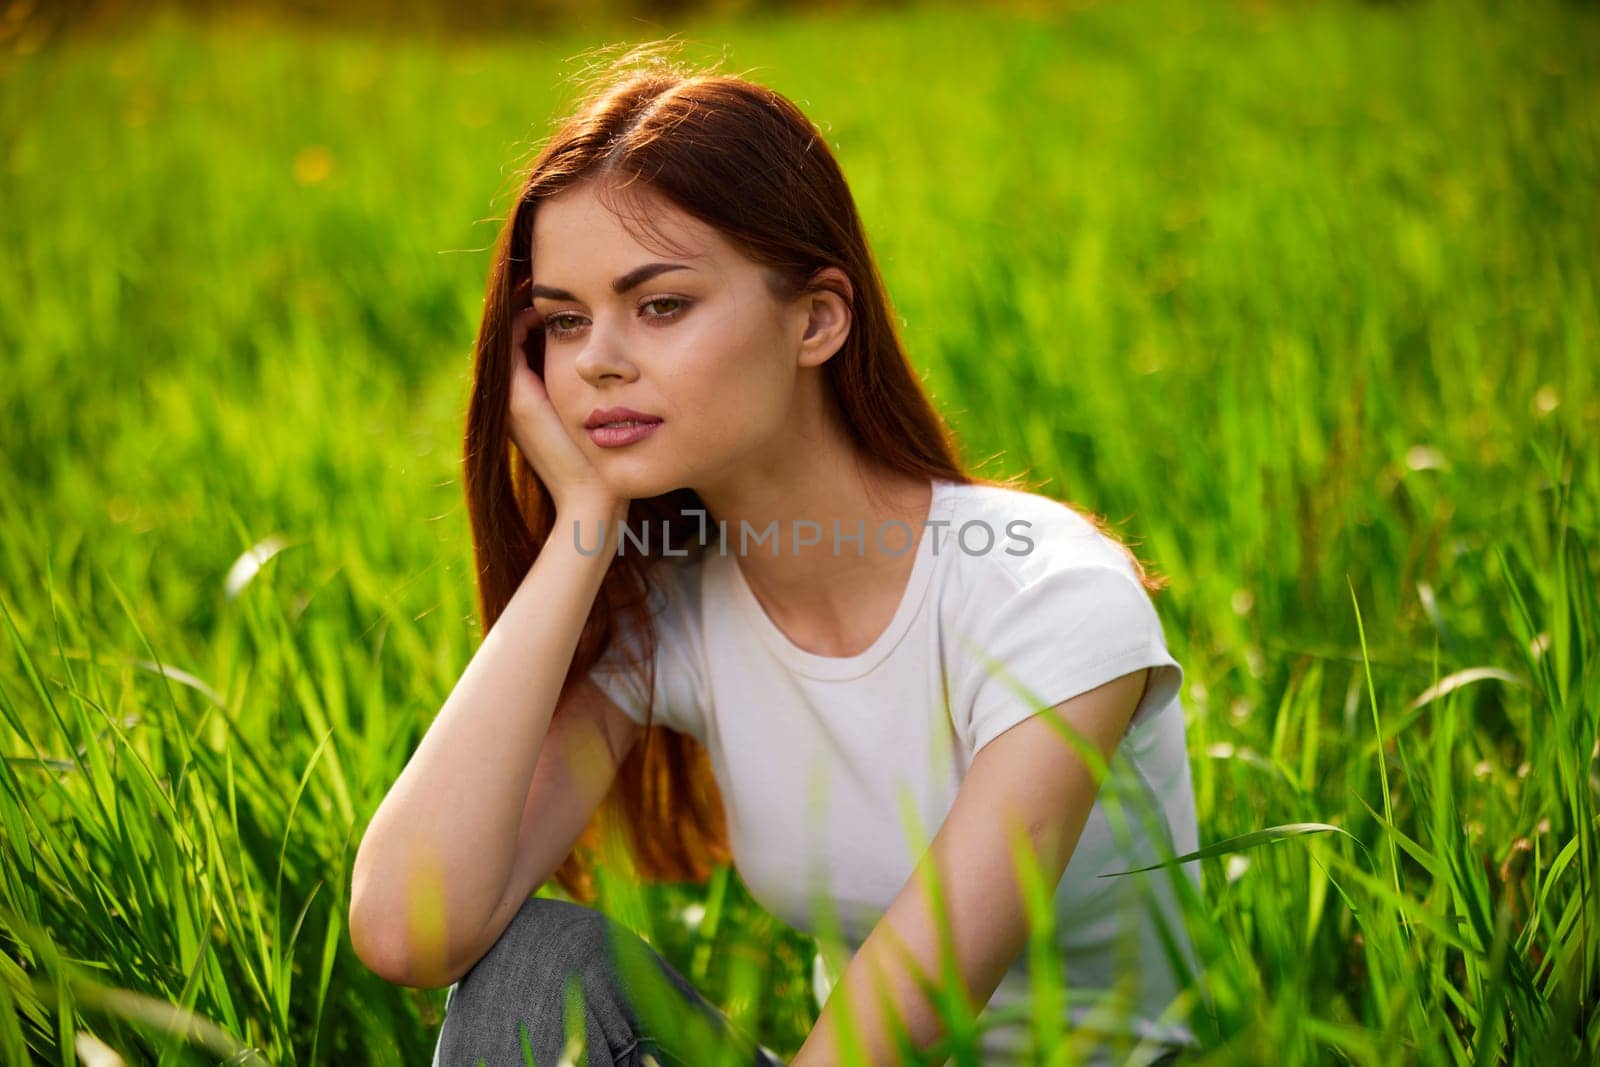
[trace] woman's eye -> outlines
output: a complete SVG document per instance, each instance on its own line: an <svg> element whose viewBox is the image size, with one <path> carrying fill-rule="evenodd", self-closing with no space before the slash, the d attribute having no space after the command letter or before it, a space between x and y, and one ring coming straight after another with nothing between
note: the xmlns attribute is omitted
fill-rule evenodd
<svg viewBox="0 0 1600 1067"><path fill-rule="evenodd" d="M567 335L575 331L576 327L562 327L557 325L558 322L577 317L569 314L556 314L546 317L545 322L545 329L547 333L558 337Z"/></svg>
<svg viewBox="0 0 1600 1067"><path fill-rule="evenodd" d="M653 314L649 317L660 319L675 317L689 303L682 298L672 297L664 297L650 300L643 306L647 308L662 304L674 305L671 309L663 313Z"/></svg>
<svg viewBox="0 0 1600 1067"><path fill-rule="evenodd" d="M647 301L640 305L643 319L661 321L673 320L681 316L692 301L678 297L660 297ZM580 331L582 317L573 313L557 313L545 317L543 327L547 336L558 339L571 337ZM656 308L660 305L668 305L665 311L645 310ZM580 324L562 325L569 320L580 320Z"/></svg>

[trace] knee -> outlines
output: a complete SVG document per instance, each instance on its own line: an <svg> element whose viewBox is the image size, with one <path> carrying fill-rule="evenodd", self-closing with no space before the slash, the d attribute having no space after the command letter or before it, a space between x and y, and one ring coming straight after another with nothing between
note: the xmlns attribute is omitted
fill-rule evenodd
<svg viewBox="0 0 1600 1067"><path fill-rule="evenodd" d="M611 921L593 908L553 898L528 898L489 950L458 980L448 997L435 1062L443 1065L474 1062L482 1054L492 1063L521 1063L519 1030L526 1029L538 1063L555 1062L564 1041L563 1015L568 984L575 979L580 985L588 1041L620 1049L632 1039L627 1010L606 958L606 940Z"/></svg>
<svg viewBox="0 0 1600 1067"><path fill-rule="evenodd" d="M492 946L460 979L450 1000L452 1007L460 998L475 998L479 991L492 991L497 999L511 994L523 1003L542 1004L559 1000L569 976L577 972L583 981L586 998L601 994L606 970L604 961L611 920L593 908L561 899L530 897L522 905Z"/></svg>
<svg viewBox="0 0 1600 1067"><path fill-rule="evenodd" d="M598 945L608 919L596 909L577 903L555 898L529 897L521 905L492 948L503 952L508 951L518 955L527 955L567 947L581 951Z"/></svg>

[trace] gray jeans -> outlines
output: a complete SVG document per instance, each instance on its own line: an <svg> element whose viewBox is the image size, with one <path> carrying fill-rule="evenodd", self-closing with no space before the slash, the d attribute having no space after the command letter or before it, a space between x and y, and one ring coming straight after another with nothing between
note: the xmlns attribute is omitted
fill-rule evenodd
<svg viewBox="0 0 1600 1067"><path fill-rule="evenodd" d="M588 1067L786 1067L783 1061L740 1030L649 945L624 926L592 908L560 899L530 897L487 953L449 989L444 1020L433 1058L434 1067L558 1067L567 1039L564 1022L569 984L580 994Z"/></svg>

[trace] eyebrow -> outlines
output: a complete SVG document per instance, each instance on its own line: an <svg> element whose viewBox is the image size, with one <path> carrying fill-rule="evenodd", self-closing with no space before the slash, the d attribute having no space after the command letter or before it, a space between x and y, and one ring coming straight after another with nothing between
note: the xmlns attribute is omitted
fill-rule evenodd
<svg viewBox="0 0 1600 1067"><path fill-rule="evenodd" d="M694 270L689 265L680 263L652 262L633 269L612 281L612 289L618 295L624 294L659 274L674 270ZM578 300L573 294L563 289L537 284L533 284L530 299L541 297L558 300Z"/></svg>

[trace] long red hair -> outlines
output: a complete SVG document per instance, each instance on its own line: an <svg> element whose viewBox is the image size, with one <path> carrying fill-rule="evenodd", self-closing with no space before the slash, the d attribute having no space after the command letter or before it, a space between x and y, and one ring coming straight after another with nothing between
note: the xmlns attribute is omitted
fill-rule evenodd
<svg viewBox="0 0 1600 1067"><path fill-rule="evenodd" d="M464 446L464 481L473 539L482 629L487 634L534 561L555 524L554 502L547 489L508 437L509 340L516 299L532 278L531 245L538 203L584 181L619 206L635 182L718 231L765 271L772 292L779 298L806 292L816 270L840 267L853 285L851 330L839 351L824 364L825 381L856 448L882 468L914 477L1032 489L1021 479L979 479L963 470L951 433L928 399L896 333L891 306L846 181L824 135L791 101L770 88L730 75L683 69L659 55L667 41L637 46L605 68L531 162L494 248L475 353ZM593 850L613 819L625 829L638 873L645 879L700 882L731 859L721 799L704 748L693 738L654 724L651 707L644 739L621 765L616 782L554 877L574 899L594 901ZM596 597L561 690L564 698L626 628L642 635L644 692L651 693L655 636L646 605L651 573L667 548L697 554L698 519L683 512L705 507L692 489L630 501L629 528L669 531L665 543L615 556ZM535 326L527 342L528 356L542 373L543 332ZM1129 553L1148 589L1161 587ZM650 224L645 213L618 211L618 216ZM1084 513L1107 533L1103 519Z"/></svg>

